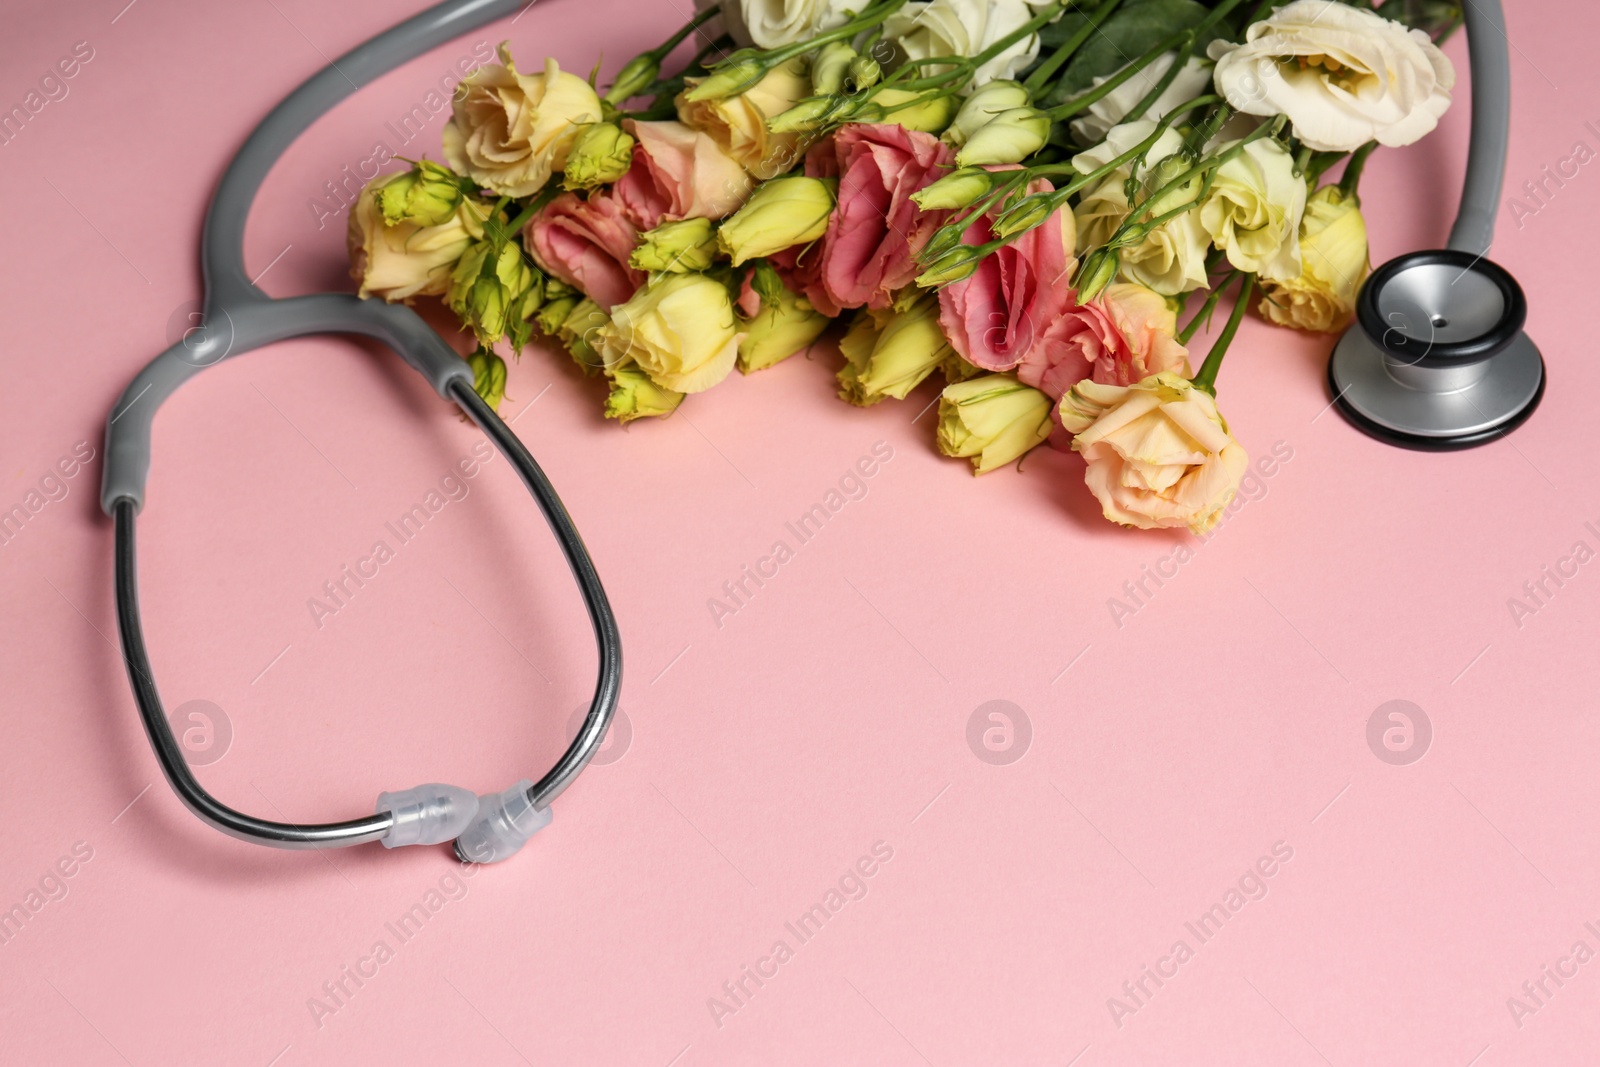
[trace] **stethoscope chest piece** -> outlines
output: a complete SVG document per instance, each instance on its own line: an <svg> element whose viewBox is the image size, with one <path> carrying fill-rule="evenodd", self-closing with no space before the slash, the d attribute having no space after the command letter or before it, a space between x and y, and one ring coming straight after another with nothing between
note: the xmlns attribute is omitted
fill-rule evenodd
<svg viewBox="0 0 1600 1067"><path fill-rule="evenodd" d="M1419 450L1442 451L1469 448L1498 439L1522 424L1535 410L1545 390L1543 357L1523 330L1527 306L1521 289L1507 271L1483 257L1452 249L1406 254L1382 266L1368 279L1357 302L1357 321L1337 344L1328 368L1330 390L1340 411L1357 429L1388 443Z"/></svg>

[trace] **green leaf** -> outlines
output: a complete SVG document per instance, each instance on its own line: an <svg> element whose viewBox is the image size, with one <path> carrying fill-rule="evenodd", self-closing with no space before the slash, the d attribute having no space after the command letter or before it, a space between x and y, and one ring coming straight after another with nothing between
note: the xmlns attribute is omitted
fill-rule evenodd
<svg viewBox="0 0 1600 1067"><path fill-rule="evenodd" d="M1130 0L1090 37L1076 53L1047 95L1045 107L1063 102L1089 86L1095 78L1109 76L1136 59L1165 37L1199 24L1210 14L1208 8L1195 0ZM1203 56L1210 39L1228 33L1228 27L1220 25L1207 32L1205 40L1197 42L1194 54Z"/></svg>

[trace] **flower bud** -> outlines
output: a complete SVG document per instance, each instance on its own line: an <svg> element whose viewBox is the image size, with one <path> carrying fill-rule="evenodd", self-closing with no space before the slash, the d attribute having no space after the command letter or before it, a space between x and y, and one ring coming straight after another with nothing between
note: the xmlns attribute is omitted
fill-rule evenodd
<svg viewBox="0 0 1600 1067"><path fill-rule="evenodd" d="M767 256L791 247L816 241L825 234L836 203L838 180L804 177L789 177L772 180L760 185L741 209L721 225L718 235L720 246L731 258L734 265L739 266L751 259Z"/></svg>
<svg viewBox="0 0 1600 1067"><path fill-rule="evenodd" d="M463 256L452 274L448 303L463 324L473 332L481 345L491 345L510 335L514 348L520 351L530 332L527 318L538 308L541 278L530 266L517 243L507 242L496 248L497 241L488 239L478 242Z"/></svg>
<svg viewBox="0 0 1600 1067"><path fill-rule="evenodd" d="M1032 107L1021 107L1002 112L987 124L973 132L957 155L958 166L1018 164L1040 150L1048 143L1052 122L1047 114Z"/></svg>
<svg viewBox="0 0 1600 1067"><path fill-rule="evenodd" d="M577 306L582 298L575 294L548 300L535 316L535 323L546 336L556 337L562 325Z"/></svg>
<svg viewBox="0 0 1600 1067"><path fill-rule="evenodd" d="M780 285L773 296L761 291L762 308L757 314L742 325L744 335L739 344L737 364L740 371L747 374L772 366L809 347L831 325L831 319L815 311L809 301ZM758 279L754 284L758 291L771 289L770 284L763 284L758 273Z"/></svg>
<svg viewBox="0 0 1600 1067"><path fill-rule="evenodd" d="M845 92L855 93L868 89L880 82L882 72L879 63L870 56L858 56L851 62L845 83Z"/></svg>
<svg viewBox="0 0 1600 1067"><path fill-rule="evenodd" d="M924 263L930 263L958 248L961 244L969 224L966 220L959 220L948 224L935 231L919 254L920 260Z"/></svg>
<svg viewBox="0 0 1600 1067"><path fill-rule="evenodd" d="M895 88L883 88L876 91L868 102L858 109L860 114L852 117L858 121L892 123L898 124L910 130L938 134L948 127L956 112L957 104L954 98L934 90L919 93Z"/></svg>
<svg viewBox="0 0 1600 1067"><path fill-rule="evenodd" d="M636 270L654 273L699 273L709 269L718 250L717 236L712 221L704 218L692 218L665 223L642 235L640 246L631 254L630 265Z"/></svg>
<svg viewBox="0 0 1600 1067"><path fill-rule="evenodd" d="M658 386L644 370L629 359L605 369L611 388L604 410L604 416L625 423L644 417L664 417L671 414L681 403L685 394Z"/></svg>
<svg viewBox="0 0 1600 1067"><path fill-rule="evenodd" d="M1007 240L1033 229L1045 223L1056 211L1055 196L1048 193L1027 196L1009 207L993 222L992 228L996 238Z"/></svg>
<svg viewBox="0 0 1600 1067"><path fill-rule="evenodd" d="M617 76L606 97L607 101L615 105L620 105L648 90L656 81L660 72L659 60L648 54L637 57L624 66Z"/></svg>
<svg viewBox="0 0 1600 1067"><path fill-rule="evenodd" d="M586 375L593 375L595 371L606 367L606 361L601 352L601 332L611 321L610 316L592 299L584 298L575 305L554 333Z"/></svg>
<svg viewBox="0 0 1600 1067"><path fill-rule="evenodd" d="M946 456L971 458L975 474L984 474L1014 461L1050 437L1052 402L1045 393L1021 383L1012 374L991 374L948 385L941 393L937 445Z"/></svg>
<svg viewBox="0 0 1600 1067"><path fill-rule="evenodd" d="M762 60L745 59L718 67L703 81L685 92L684 99L693 102L717 100L736 95L750 89L762 79L768 71Z"/></svg>
<svg viewBox="0 0 1600 1067"><path fill-rule="evenodd" d="M1117 252L1111 249L1100 249L1090 254L1085 260L1081 269L1077 286L1079 303L1086 303L1098 296L1116 277L1120 268L1120 258Z"/></svg>
<svg viewBox="0 0 1600 1067"><path fill-rule="evenodd" d="M588 190L617 181L630 170L635 139L614 123L602 122L586 125L577 136L565 168L564 186L568 191Z"/></svg>
<svg viewBox="0 0 1600 1067"><path fill-rule="evenodd" d="M969 167L955 170L911 196L912 200L926 211L958 209L970 206L993 190L994 180L990 172L980 167Z"/></svg>
<svg viewBox="0 0 1600 1067"><path fill-rule="evenodd" d="M840 398L859 406L870 406L890 397L902 399L954 354L938 321L939 305L937 298L924 297L905 311L863 310L839 345L848 362L838 373Z"/></svg>
<svg viewBox="0 0 1600 1067"><path fill-rule="evenodd" d="M823 47L812 62L811 75L814 92L819 95L837 94L844 91L853 61L859 58L855 49L846 41L834 41Z"/></svg>
<svg viewBox="0 0 1600 1067"><path fill-rule="evenodd" d="M377 205L387 226L409 223L424 227L441 225L451 219L463 197L463 179L452 171L438 164L423 159L410 169L388 180L378 187L376 193Z"/></svg>
<svg viewBox="0 0 1600 1067"><path fill-rule="evenodd" d="M804 100L768 120L768 129L775 134L818 131L833 121L843 121L852 116L855 109L853 102L841 95L815 96Z"/></svg>
<svg viewBox="0 0 1600 1067"><path fill-rule="evenodd" d="M961 245L937 257L930 262L916 280L917 285L924 288L935 288L963 280L973 275L984 256L981 246Z"/></svg>
<svg viewBox="0 0 1600 1067"><path fill-rule="evenodd" d="M1028 106L1031 102L1029 91L1015 81L996 80L979 87L961 106L952 124L942 137L947 143L958 148L966 144L974 133L1004 112Z"/></svg>
<svg viewBox="0 0 1600 1067"><path fill-rule="evenodd" d="M507 368L503 359L490 350L481 347L466 358L474 374L474 390L492 410L497 411L505 395L507 380Z"/></svg>

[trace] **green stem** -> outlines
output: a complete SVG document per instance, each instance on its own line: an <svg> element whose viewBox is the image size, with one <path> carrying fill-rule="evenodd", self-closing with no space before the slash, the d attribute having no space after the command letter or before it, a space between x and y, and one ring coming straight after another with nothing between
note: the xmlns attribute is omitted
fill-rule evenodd
<svg viewBox="0 0 1600 1067"><path fill-rule="evenodd" d="M1193 380L1194 385L1214 397L1216 393L1215 384L1225 356L1232 342L1247 309L1255 284L1255 274L1245 273L1233 310L1225 327L1210 351L1200 371Z"/></svg>
<svg viewBox="0 0 1600 1067"><path fill-rule="evenodd" d="M1205 325L1209 322L1215 308L1220 301L1227 287L1231 285L1238 272L1230 272L1208 294L1202 305L1178 335L1179 342L1187 346L1192 337Z"/></svg>
<svg viewBox="0 0 1600 1067"><path fill-rule="evenodd" d="M713 5L698 14L675 34L659 47L644 54L659 62L663 60L689 37L700 26L722 12L720 5Z"/></svg>
<svg viewBox="0 0 1600 1067"><path fill-rule="evenodd" d="M1350 158L1340 182L1341 191L1348 196L1357 197L1359 184L1367 159L1378 146L1377 141L1370 141L1356 149Z"/></svg>
<svg viewBox="0 0 1600 1067"><path fill-rule="evenodd" d="M907 0L887 0L854 21L805 41L798 42L767 53L765 62L770 64L769 69L798 56L809 53L835 41L853 38L862 32L876 27L906 4Z"/></svg>
<svg viewBox="0 0 1600 1067"><path fill-rule="evenodd" d="M952 56L931 57L933 61L950 68L928 77L895 86L910 91L943 87L954 81L959 85L968 80L977 69L1050 23L1064 11L1067 5L1063 0L1058 0L1053 7L1047 7L1038 15L971 58Z"/></svg>
<svg viewBox="0 0 1600 1067"><path fill-rule="evenodd" d="M1120 4L1123 0L1105 0L1102 4L1087 16L1087 23L1061 44L1053 54L1030 75L1024 85L1032 97L1038 97L1050 80L1071 58Z"/></svg>
<svg viewBox="0 0 1600 1067"><path fill-rule="evenodd" d="M1192 54L1198 39L1192 36L1178 50L1170 67L1157 82L1119 122L1135 121L1142 118L1149 109L1173 84Z"/></svg>

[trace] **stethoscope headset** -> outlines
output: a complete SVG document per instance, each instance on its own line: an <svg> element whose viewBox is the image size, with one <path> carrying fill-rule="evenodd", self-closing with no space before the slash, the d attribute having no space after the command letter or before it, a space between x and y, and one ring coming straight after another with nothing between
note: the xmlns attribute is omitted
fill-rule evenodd
<svg viewBox="0 0 1600 1067"><path fill-rule="evenodd" d="M506 860L551 820L550 806L598 752L618 704L621 676L620 635L601 582L570 517L530 452L475 391L472 369L411 308L341 292L273 300L253 284L244 268L242 246L248 212L270 168L308 127L357 88L452 38L516 12L525 0L447 0L353 49L305 82L262 121L228 167L209 208L202 238L203 330L188 335L147 364L122 394L107 421L102 507L114 521L116 605L123 655L141 718L163 773L179 797L201 820L238 839L285 849L337 848L378 841L389 847L451 843L462 861L486 863ZM166 718L145 647L138 604L135 523L144 501L155 412L175 390L208 366L279 341L318 334L357 334L381 341L425 377L441 397L458 405L514 466L548 521L582 593L599 648L596 692L576 737L545 776L481 797L462 787L434 784L380 794L374 814L340 823L298 824L263 819L235 810L212 796L198 783ZM1509 63L1499 0L1465 0L1474 81L1471 158L1461 210L1446 250L1409 253L1387 263L1366 280L1358 301L1358 322L1341 339L1330 362L1329 380L1338 407L1355 426L1383 440L1413 448L1457 449L1496 439L1526 420L1543 393L1543 360L1521 329L1527 308L1521 290L1505 270L1486 259L1505 165L1509 124Z"/></svg>

